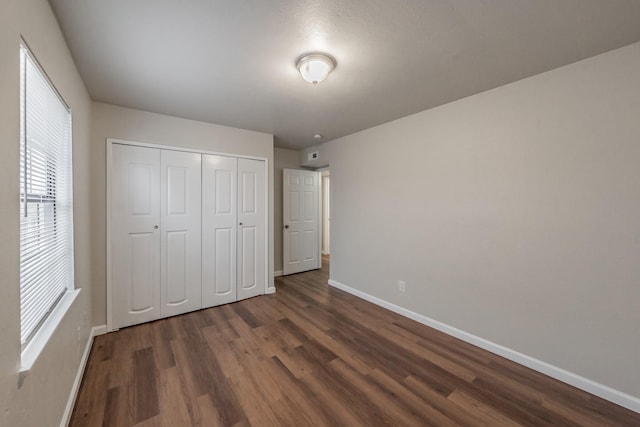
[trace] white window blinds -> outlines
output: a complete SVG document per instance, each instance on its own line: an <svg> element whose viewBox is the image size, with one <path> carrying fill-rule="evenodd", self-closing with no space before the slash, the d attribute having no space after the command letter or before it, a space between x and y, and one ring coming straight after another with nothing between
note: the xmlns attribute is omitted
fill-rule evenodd
<svg viewBox="0 0 640 427"><path fill-rule="evenodd" d="M24 348L46 320L48 315L67 290L73 289L73 229L72 210L71 113L24 45L21 49L21 119L20 214L20 290L21 342Z"/></svg>

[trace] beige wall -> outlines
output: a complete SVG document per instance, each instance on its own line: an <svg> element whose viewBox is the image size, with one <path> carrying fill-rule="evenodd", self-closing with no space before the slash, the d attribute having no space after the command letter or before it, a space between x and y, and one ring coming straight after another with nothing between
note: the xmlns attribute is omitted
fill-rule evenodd
<svg viewBox="0 0 640 427"><path fill-rule="evenodd" d="M52 11L45 0L5 0L0 3L0 142L0 259L1 284L0 293L0 426L50 426L59 425L91 327L84 319L84 313L91 317L91 237L94 230L91 220L89 201L91 197L89 128L90 124L90 99L77 71ZM20 35L22 35L55 86L73 111L73 171L74 175L75 273L76 286L82 290L32 368L21 387L18 387L18 369L20 364L19 279L19 144L20 137L19 98L19 55ZM81 329L80 341L76 339L76 327Z"/></svg>
<svg viewBox="0 0 640 427"><path fill-rule="evenodd" d="M283 265L283 244L282 240L283 234L283 214L282 210L283 196L283 174L282 170L285 168L292 169L299 169L299 151L280 148L275 148L274 151L274 242L274 270L282 273Z"/></svg>
<svg viewBox="0 0 640 427"><path fill-rule="evenodd" d="M326 143L332 184L331 279L634 396L640 397L640 350L638 329L640 322L640 43ZM396 290L398 279L407 281L405 295Z"/></svg>
<svg viewBox="0 0 640 427"><path fill-rule="evenodd" d="M214 151L224 153L254 156L267 158L269 165L268 175L270 196L268 205L269 241L269 284L273 287L273 209L274 197L273 184L274 180L273 169L274 160L273 135L162 115L95 102L92 106L92 132L91 142L93 146L92 172L92 213L98 232L93 241L94 289L93 296L93 324L101 325L106 323L106 159L106 138L112 138Z"/></svg>

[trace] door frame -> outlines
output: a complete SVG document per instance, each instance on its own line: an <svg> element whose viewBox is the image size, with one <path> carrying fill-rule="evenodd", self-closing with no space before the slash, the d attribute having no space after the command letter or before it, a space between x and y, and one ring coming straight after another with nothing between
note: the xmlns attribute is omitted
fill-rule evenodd
<svg viewBox="0 0 640 427"><path fill-rule="evenodd" d="M322 222L322 234L321 251L322 255L330 255L330 184L331 178L330 173L324 175L324 169L321 173L321 181L322 201L321 205L322 217L321 224ZM323 251L322 248L326 242L329 250L328 252L326 247ZM329 209L326 208L328 204Z"/></svg>
<svg viewBox="0 0 640 427"><path fill-rule="evenodd" d="M113 156L112 152L114 144L134 146L202 154L207 154L230 157L258 160L265 162L265 182L264 186L265 196L265 218L264 231L265 243L264 248L265 252L265 279L264 294L275 293L275 288L269 286L269 221L272 215L269 211L269 159L265 157L245 155L169 145L143 142L113 138L106 138L106 258L106 292L107 332L118 330L113 328L112 285L112 261L111 256L112 244L111 240L112 224L112 204L111 197L112 187L111 183L112 179Z"/></svg>

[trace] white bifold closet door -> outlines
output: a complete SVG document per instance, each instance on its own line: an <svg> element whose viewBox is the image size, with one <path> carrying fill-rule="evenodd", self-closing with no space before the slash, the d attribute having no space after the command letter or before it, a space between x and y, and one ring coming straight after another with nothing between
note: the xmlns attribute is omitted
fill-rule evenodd
<svg viewBox="0 0 640 427"><path fill-rule="evenodd" d="M111 218L112 311L113 327L117 328L153 320L161 317L160 278L160 182L161 158L160 151L155 149L114 144L112 151L111 186Z"/></svg>
<svg viewBox="0 0 640 427"><path fill-rule="evenodd" d="M203 279L202 288L202 307L209 307L228 303L236 301L237 276L236 265L236 245L238 225L237 218L237 158L213 155L202 155L203 188L202 201L202 230L203 234L202 247L202 275Z"/></svg>
<svg viewBox="0 0 640 427"><path fill-rule="evenodd" d="M239 158L238 163L238 235L237 262L238 280L237 299L240 300L263 294L266 286L265 214L265 161Z"/></svg>
<svg viewBox="0 0 640 427"><path fill-rule="evenodd" d="M112 283L112 328L118 328L153 320L163 317L183 313L201 308L201 154L125 145L114 144L112 149L111 188L111 207L112 239L111 243Z"/></svg>
<svg viewBox="0 0 640 427"><path fill-rule="evenodd" d="M109 325L110 330L264 294L266 289L266 170L265 161L114 143L111 147L110 178L111 261Z"/></svg>
<svg viewBox="0 0 640 427"><path fill-rule="evenodd" d="M236 301L263 294L266 282L265 265L265 161L204 154L203 158L202 235L202 307L209 307Z"/></svg>
<svg viewBox="0 0 640 427"><path fill-rule="evenodd" d="M201 309L201 154L166 150L161 150L161 232L161 313L163 317Z"/></svg>

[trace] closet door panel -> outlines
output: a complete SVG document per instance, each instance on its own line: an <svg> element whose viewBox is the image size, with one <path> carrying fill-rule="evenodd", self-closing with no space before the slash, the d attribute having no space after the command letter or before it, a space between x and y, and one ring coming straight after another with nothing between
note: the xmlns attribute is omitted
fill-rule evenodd
<svg viewBox="0 0 640 427"><path fill-rule="evenodd" d="M160 151L156 149L124 145L114 144L112 148L111 189L111 313L112 328L116 329L157 319L160 315L160 232L158 228L160 221Z"/></svg>
<svg viewBox="0 0 640 427"><path fill-rule="evenodd" d="M214 288L216 295L230 295L235 293L235 256L235 234L232 228L220 228L215 231L213 244L215 245L215 256L212 258L216 261L213 265L215 269L213 277L214 281Z"/></svg>
<svg viewBox="0 0 640 427"><path fill-rule="evenodd" d="M131 290L128 302L129 306L127 310L127 314L139 314L152 311L154 307L159 307L154 300L159 293L157 287L157 282L158 272L154 271L157 267L157 254L156 247L157 239L154 238L154 233L132 233L128 235L127 248L122 254L129 257L126 266L130 273L124 281Z"/></svg>
<svg viewBox="0 0 640 427"><path fill-rule="evenodd" d="M202 307L208 307L236 301L237 274L236 269L237 223L237 159L233 157L210 155L203 155L202 220L203 233L202 292Z"/></svg>
<svg viewBox="0 0 640 427"><path fill-rule="evenodd" d="M257 238L256 227L252 226L243 226L241 229L241 245L242 249L241 254L242 256L240 264L242 271L241 275L242 279L242 288L244 292L249 291L257 286L256 256L257 254Z"/></svg>
<svg viewBox="0 0 640 427"><path fill-rule="evenodd" d="M189 237L188 232L182 231L166 232L166 257L168 261L166 271L167 287L166 304L170 306L176 306L183 303L188 300L189 294L187 289L188 279L187 265L188 251L188 243Z"/></svg>
<svg viewBox="0 0 640 427"><path fill-rule="evenodd" d="M161 203L162 209L161 228L162 232L161 243L161 261L162 266L161 283L161 306L162 316L176 315L201 308L201 155L196 153L162 150L161 155L161 184L162 192Z"/></svg>
<svg viewBox="0 0 640 427"><path fill-rule="evenodd" d="M238 287L237 294L239 300L263 294L265 290L266 279L265 268L266 263L265 242L265 220L266 216L265 201L265 162L251 159L238 159L238 222L239 226L238 241Z"/></svg>

